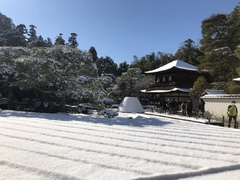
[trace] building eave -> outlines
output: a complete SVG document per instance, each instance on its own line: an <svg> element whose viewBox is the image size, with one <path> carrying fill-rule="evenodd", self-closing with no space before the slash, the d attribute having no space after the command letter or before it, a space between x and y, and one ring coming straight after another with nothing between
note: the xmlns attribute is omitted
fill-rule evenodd
<svg viewBox="0 0 240 180"><path fill-rule="evenodd" d="M142 93L164 93L177 92L177 91L182 92L189 93L190 91L190 89L188 88L175 88L171 89L165 90L158 89L160 90L151 90L147 91L145 88L145 90L141 90Z"/></svg>

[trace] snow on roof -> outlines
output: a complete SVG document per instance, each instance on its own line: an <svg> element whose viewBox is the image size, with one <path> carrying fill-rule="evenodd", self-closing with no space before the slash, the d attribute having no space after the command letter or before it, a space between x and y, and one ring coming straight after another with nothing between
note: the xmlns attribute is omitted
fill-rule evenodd
<svg viewBox="0 0 240 180"><path fill-rule="evenodd" d="M234 78L233 81L240 81L240 77L236 78Z"/></svg>
<svg viewBox="0 0 240 180"><path fill-rule="evenodd" d="M188 88L172 88L174 89L166 90L156 90L146 91L146 88L145 90L141 90L141 92L146 93L164 93L177 91L186 92L190 92L190 89Z"/></svg>
<svg viewBox="0 0 240 180"><path fill-rule="evenodd" d="M240 95L238 94L207 94L203 96L200 98L207 99L239 99L240 97Z"/></svg>
<svg viewBox="0 0 240 180"><path fill-rule="evenodd" d="M232 98L240 98L240 95L238 94L228 94L224 92L224 90L208 89L206 89L204 94L206 95L202 96L202 98L207 99L217 99Z"/></svg>
<svg viewBox="0 0 240 180"><path fill-rule="evenodd" d="M131 112L140 113L144 113L144 110L138 98L136 97L125 97L121 104L119 106L119 111L122 112L129 112L127 113Z"/></svg>
<svg viewBox="0 0 240 180"><path fill-rule="evenodd" d="M153 70L147 71L144 73L154 73L168 70L174 67L180 69L182 69L192 71L197 71L197 68L194 66L181 60L175 60L165 65Z"/></svg>
<svg viewBox="0 0 240 180"><path fill-rule="evenodd" d="M224 90L208 89L205 90L206 94L212 94L210 95L217 94L226 94L224 91Z"/></svg>

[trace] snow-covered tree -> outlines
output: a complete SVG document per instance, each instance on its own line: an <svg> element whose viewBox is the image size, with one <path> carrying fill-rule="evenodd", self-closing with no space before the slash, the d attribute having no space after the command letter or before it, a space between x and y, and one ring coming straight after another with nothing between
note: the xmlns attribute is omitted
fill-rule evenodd
<svg viewBox="0 0 240 180"><path fill-rule="evenodd" d="M12 19L4 15L0 12L0 30L8 30L16 28L15 27L14 23L13 23Z"/></svg>
<svg viewBox="0 0 240 180"><path fill-rule="evenodd" d="M66 97L69 96L74 99L79 99L88 97L92 93L87 89L87 84L91 83L91 78L97 76L97 72L93 64L91 57L91 55L84 51L81 51L75 48L72 48L68 46L57 46L50 49L48 53L53 60L50 67L54 73L55 81L55 86L57 90L56 95L61 96L62 100L62 110L64 110L65 100ZM83 78L81 78L84 77L84 81Z"/></svg>
<svg viewBox="0 0 240 180"><path fill-rule="evenodd" d="M92 102L101 102L106 94L101 81L98 77L96 64L92 61L92 55L86 51L82 51L77 48L73 48L65 45L61 45L48 48L40 48L8 47L0 48L0 60L1 82L1 91L5 86L7 91L9 91L9 99L11 102L12 98L11 87L17 87L23 90L28 90L33 89L44 94L50 94L58 99L61 99L61 111L64 111L66 99L71 99L80 101L82 99L86 99Z"/></svg>
<svg viewBox="0 0 240 180"><path fill-rule="evenodd" d="M88 52L80 50L76 48L72 48L68 46L54 46L50 48L31 48L31 56L23 57L19 57L17 60L18 67L16 77L18 81L18 86L25 88L34 88L40 91L54 94L57 97L61 98L61 111L64 111L66 98L81 100L79 99L87 98L93 96L95 88L91 88L93 81L97 76L97 70L91 58L92 57Z"/></svg>
<svg viewBox="0 0 240 180"><path fill-rule="evenodd" d="M13 100L13 89L16 84L15 73L16 75L16 58L17 58L23 55L28 55L29 53L25 48L9 47L1 47L0 50L0 69L1 75L0 73L1 81L1 91L7 91L8 93L8 108L11 109L11 107Z"/></svg>
<svg viewBox="0 0 240 180"><path fill-rule="evenodd" d="M0 46L12 46L16 47L17 46L24 46L26 45L25 36L20 33L17 29L5 30L1 30L0 28Z"/></svg>
<svg viewBox="0 0 240 180"><path fill-rule="evenodd" d="M46 47L50 47L53 46L52 40L48 37L46 41L45 39L45 45Z"/></svg>
<svg viewBox="0 0 240 180"><path fill-rule="evenodd" d="M56 39L54 45L64 45L65 43L65 41L62 36L64 34L60 33L58 37Z"/></svg>
<svg viewBox="0 0 240 180"><path fill-rule="evenodd" d="M239 60L233 52L227 47L221 47L223 48L218 48L213 50L213 51L206 53L201 65L203 67L214 77L215 81L222 82L222 81L227 82L235 77L236 77L236 66L237 68L240 64L240 62Z"/></svg>
<svg viewBox="0 0 240 180"><path fill-rule="evenodd" d="M115 63L114 62L109 56L107 56L104 58L102 57L98 58L96 64L97 64L98 72L99 76L101 76L101 74L105 73L110 74L114 74L116 77L117 73L117 64Z"/></svg>
<svg viewBox="0 0 240 180"><path fill-rule="evenodd" d="M129 68L127 72L123 73L122 75L119 79L117 83L117 89L119 93L120 96L121 94L121 98L125 97L126 96L135 96L140 93L137 92L140 91L140 83L142 79L145 76L142 74L142 70L139 68Z"/></svg>

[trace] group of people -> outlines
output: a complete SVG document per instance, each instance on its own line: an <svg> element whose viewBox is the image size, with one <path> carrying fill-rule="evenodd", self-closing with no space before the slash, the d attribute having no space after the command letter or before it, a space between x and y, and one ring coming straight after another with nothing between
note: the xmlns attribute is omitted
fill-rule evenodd
<svg viewBox="0 0 240 180"><path fill-rule="evenodd" d="M238 128L238 124L237 119L238 111L235 100L234 102L233 100L230 105L229 105L227 109L228 121L228 127L231 127L231 123L233 119L234 121L234 128ZM192 117L193 115L193 103L191 99L188 99L188 101L183 101L180 106L182 115ZM172 101L169 101L165 104L164 102L164 110L168 110L170 114L175 114L177 111L179 107L178 108L178 103L176 102L174 98L173 97ZM197 109L194 109L197 118L202 117L204 117L205 107L205 103L203 99L200 99Z"/></svg>
<svg viewBox="0 0 240 180"><path fill-rule="evenodd" d="M181 104L181 111L183 116L189 115L187 116L192 117L193 115L193 104L191 99L190 98L187 102L185 101L184 100ZM196 110L195 109L196 113L196 117L203 117L205 110L205 103L203 99L202 100L201 98L198 106Z"/></svg>
<svg viewBox="0 0 240 180"><path fill-rule="evenodd" d="M187 116L192 117L193 115L193 104L192 99L190 99L186 102L187 101L183 101L180 105L182 115L184 116L189 115ZM176 114L176 113L179 109L179 103L175 101L175 99L174 97L171 101L169 100L165 103L163 105L163 110L165 111L169 110L167 111L171 114ZM203 116L205 109L205 102L201 99L199 103L199 105L196 111L199 112L199 116Z"/></svg>
<svg viewBox="0 0 240 180"><path fill-rule="evenodd" d="M238 111L235 100L234 102L233 100L230 105L229 105L227 109L228 121L228 127L231 127L231 123L233 119L234 121L234 128L238 128L237 115L238 117ZM193 104L191 99L188 99L188 101L183 101L180 106L182 115L192 117L193 115ZM175 100L174 97L171 102L170 100L167 104L166 103L165 110L168 109L170 114L175 114L178 109L178 104ZM203 99L200 99L197 109L195 109L196 115L196 117L204 117L205 107L205 103Z"/></svg>

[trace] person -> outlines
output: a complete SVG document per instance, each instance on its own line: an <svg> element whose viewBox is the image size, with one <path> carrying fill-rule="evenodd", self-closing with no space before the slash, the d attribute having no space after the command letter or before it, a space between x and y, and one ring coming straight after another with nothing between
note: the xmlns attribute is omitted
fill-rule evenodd
<svg viewBox="0 0 240 180"><path fill-rule="evenodd" d="M205 108L205 103L203 99L200 99L200 102L198 108L200 115L199 113L200 118L201 116L204 117L203 114L204 116Z"/></svg>
<svg viewBox="0 0 240 180"><path fill-rule="evenodd" d="M189 117L192 117L193 104L191 99L189 99L187 103L187 113Z"/></svg>
<svg viewBox="0 0 240 180"><path fill-rule="evenodd" d="M167 103L164 99L162 103L163 110L166 114L167 108Z"/></svg>
<svg viewBox="0 0 240 180"><path fill-rule="evenodd" d="M173 98L171 102L169 104L170 110L170 114L175 114L177 110L177 103L174 98Z"/></svg>
<svg viewBox="0 0 240 180"><path fill-rule="evenodd" d="M183 116L187 115L186 114L186 101L183 101L181 104L181 111Z"/></svg>
<svg viewBox="0 0 240 180"><path fill-rule="evenodd" d="M229 118L228 123L228 127L231 127L231 122L233 118L234 121L234 128L237 128L237 120L238 110L235 104L237 103L234 101L233 102L232 100L231 105L228 106L227 113Z"/></svg>
<svg viewBox="0 0 240 180"><path fill-rule="evenodd" d="M168 113L169 112L170 114L170 99L167 99L166 104L166 113Z"/></svg>

